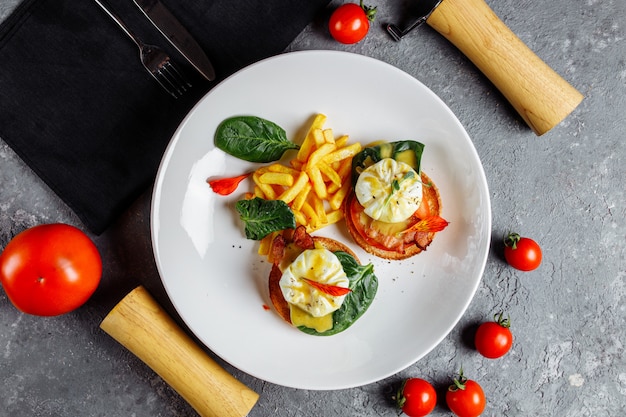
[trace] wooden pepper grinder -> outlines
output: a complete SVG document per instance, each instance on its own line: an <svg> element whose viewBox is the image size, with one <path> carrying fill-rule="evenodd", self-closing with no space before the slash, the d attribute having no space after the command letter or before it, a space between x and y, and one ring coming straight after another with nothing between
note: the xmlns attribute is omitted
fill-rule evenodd
<svg viewBox="0 0 626 417"><path fill-rule="evenodd" d="M100 327L138 357L158 374L174 389L203 417L241 417L246 416L258 400L259 395L236 379L206 354L173 320L157 303L141 285L124 297L103 320Z"/></svg>
<svg viewBox="0 0 626 417"><path fill-rule="evenodd" d="M483 0L419 0L419 7L423 13L420 19L403 32L394 25L388 25L388 31L397 41L410 30L425 22L446 38L468 57L500 91L537 135L542 135L559 123L576 108L583 98L580 93L536 55L504 24Z"/></svg>

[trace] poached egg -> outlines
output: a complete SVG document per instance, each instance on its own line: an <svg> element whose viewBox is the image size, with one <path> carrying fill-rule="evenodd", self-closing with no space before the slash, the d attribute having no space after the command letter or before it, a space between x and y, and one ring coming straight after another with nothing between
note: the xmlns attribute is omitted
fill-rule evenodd
<svg viewBox="0 0 626 417"><path fill-rule="evenodd" d="M347 288L349 287L349 281L341 263L334 253L324 248L316 248L303 251L283 272L279 284L283 296L290 306L291 320L294 326L304 325L322 331L332 328L332 313L340 308L346 295L334 296L326 293L309 284L306 280L310 280L329 285Z"/></svg>
<svg viewBox="0 0 626 417"><path fill-rule="evenodd" d="M388 223L396 223L408 219L420 206L422 199L422 184L420 175L409 164L389 158L384 158L365 169L359 176L355 185L355 194L359 202L363 207L366 214L373 219Z"/></svg>

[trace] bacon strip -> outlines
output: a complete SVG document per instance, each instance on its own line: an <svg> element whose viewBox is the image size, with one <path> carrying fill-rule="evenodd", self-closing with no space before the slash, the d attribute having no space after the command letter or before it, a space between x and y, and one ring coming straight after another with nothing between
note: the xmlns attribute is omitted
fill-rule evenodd
<svg viewBox="0 0 626 417"><path fill-rule="evenodd" d="M273 240L271 245L269 254L269 258L274 265L278 265L283 259L287 242L283 235L279 233Z"/></svg>
<svg viewBox="0 0 626 417"><path fill-rule="evenodd" d="M315 246L313 238L306 232L306 228L303 226L298 226L295 230L293 237L293 241L295 245L303 249L313 249Z"/></svg>

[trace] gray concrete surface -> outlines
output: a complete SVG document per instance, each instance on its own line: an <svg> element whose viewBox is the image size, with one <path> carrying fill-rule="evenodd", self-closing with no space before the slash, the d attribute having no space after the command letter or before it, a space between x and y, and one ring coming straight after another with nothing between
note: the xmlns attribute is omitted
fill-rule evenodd
<svg viewBox="0 0 626 417"><path fill-rule="evenodd" d="M433 381L440 394L461 364L467 374L481 383L489 399L484 416L619 416L626 407L626 361L624 357L626 317L626 230L625 163L626 99L626 3L622 0L487 1L499 17L535 52L586 96L583 102L568 118L541 138L534 135L488 81L454 47L427 26L417 30L398 44L391 41L380 24L400 19L401 2L371 0L379 6L379 17L365 41L353 46L342 46L330 40L323 21L312 23L288 49L334 49L360 53L388 62L416 77L443 99L464 125L478 150L488 179L492 201L494 243L479 290L463 318L442 343L420 361L388 379L354 389L326 392L290 389L264 382L223 364L232 373L261 395L250 416L397 416L397 412L388 401L393 386L404 377L419 376ZM106 268L101 286L84 308L57 318L39 318L18 313L0 290L0 416L121 416L147 417L194 416L193 410L151 370L97 328L100 321L116 301L138 282L143 282L169 308L153 266L149 238L149 193L145 195L106 234L94 238L103 254ZM0 140L0 248L19 231L36 224L58 221L80 225L77 219L5 144ZM470 337L476 325L502 309L511 314L515 339L512 351L500 360L484 360L472 347ZM501 258L498 241L511 228L536 239L544 249L544 262L538 270L523 274L507 267ZM0 17L5 17L18 1L0 1ZM432 416L451 415L441 400Z"/></svg>

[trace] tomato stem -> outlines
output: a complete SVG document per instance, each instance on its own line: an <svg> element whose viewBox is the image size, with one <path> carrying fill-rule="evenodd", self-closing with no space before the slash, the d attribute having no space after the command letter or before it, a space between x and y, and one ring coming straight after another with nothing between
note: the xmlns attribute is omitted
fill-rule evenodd
<svg viewBox="0 0 626 417"><path fill-rule="evenodd" d="M399 407L401 410L406 402L406 398L404 395L404 389L406 385L407 381L407 379L405 379L402 383L397 392L395 398L398 409Z"/></svg>
<svg viewBox="0 0 626 417"><path fill-rule="evenodd" d="M510 319L510 315L507 315L507 318L503 318L503 312L498 313L500 314L495 314L494 317L494 321L495 321L501 326L507 328L509 328L511 324Z"/></svg>
<svg viewBox="0 0 626 417"><path fill-rule="evenodd" d="M463 372L463 368L461 367L459 372L459 376L453 380L453 384L449 386L448 390L450 391L465 390L466 386L467 379L464 375Z"/></svg>
<svg viewBox="0 0 626 417"><path fill-rule="evenodd" d="M360 7L363 9L368 20L372 22L374 21L377 11L377 7L373 7L365 5L364 6L363 0L360 0Z"/></svg>
<svg viewBox="0 0 626 417"><path fill-rule="evenodd" d="M517 233L513 232L509 232L504 238L504 242L505 246L509 247L515 250L517 247L517 243L521 240L521 236Z"/></svg>

